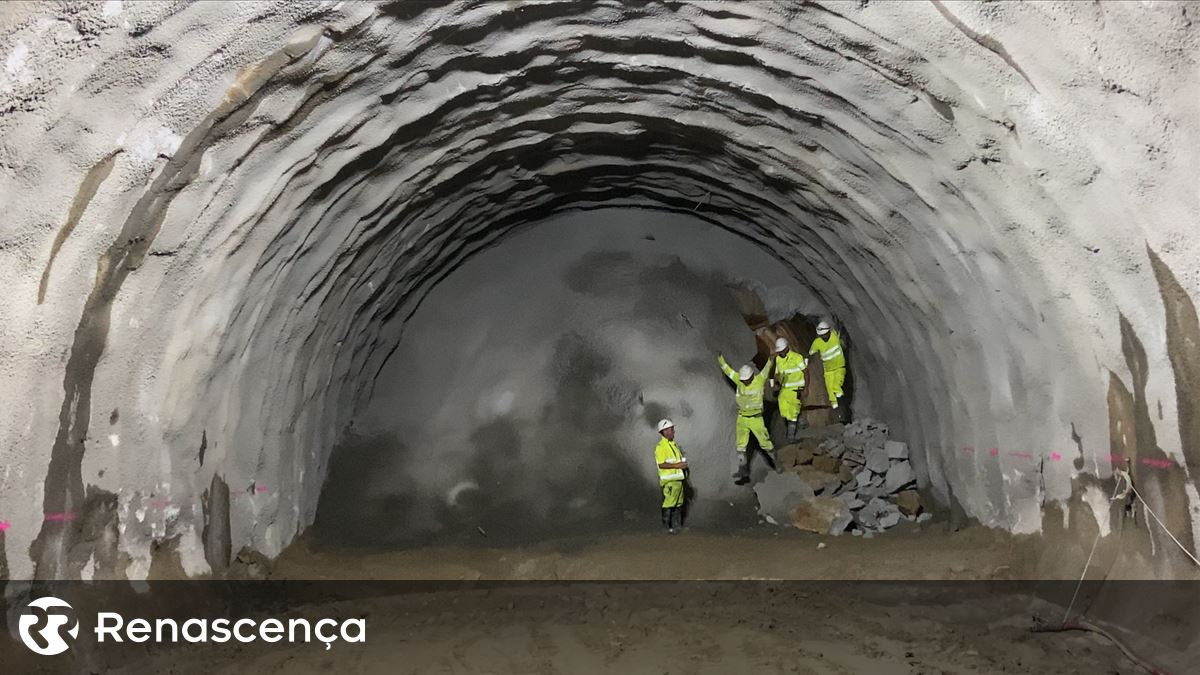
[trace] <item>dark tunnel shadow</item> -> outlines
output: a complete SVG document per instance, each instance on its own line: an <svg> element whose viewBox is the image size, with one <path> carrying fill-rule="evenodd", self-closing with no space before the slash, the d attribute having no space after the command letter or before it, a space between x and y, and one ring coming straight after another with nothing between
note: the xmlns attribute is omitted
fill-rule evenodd
<svg viewBox="0 0 1200 675"><path fill-rule="evenodd" d="M490 545L528 544L544 539L594 533L650 523L657 515L657 489L632 462L617 436L625 415L619 406L624 399L606 400L604 392L628 390L631 400L637 395L634 382L620 382L600 390L595 383L611 373L613 362L578 335L564 335L555 349L556 389L543 412L539 434L540 448L524 447L517 425L508 418L498 418L474 430L469 437L473 455L464 479L475 486L460 490L452 504L444 495L423 494L411 471L414 462L437 462L436 456L419 456L394 434L365 435L349 434L334 448L313 526L313 535L321 542L354 547L418 546L439 543Z"/></svg>

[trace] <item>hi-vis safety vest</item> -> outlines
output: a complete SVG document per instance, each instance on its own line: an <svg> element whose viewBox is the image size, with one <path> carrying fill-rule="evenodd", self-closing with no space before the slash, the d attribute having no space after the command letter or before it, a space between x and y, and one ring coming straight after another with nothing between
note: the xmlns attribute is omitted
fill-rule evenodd
<svg viewBox="0 0 1200 675"><path fill-rule="evenodd" d="M791 389L803 387L805 383L805 370L807 366L807 359L801 354L793 350L789 350L788 354L782 357L776 356L776 377L780 382L783 389Z"/></svg>
<svg viewBox="0 0 1200 675"><path fill-rule="evenodd" d="M683 469L665 469L658 465L668 462L677 463L683 458L676 443L661 436L655 450L655 460L659 475L660 483L664 483L677 480L684 480L685 476Z"/></svg>
<svg viewBox="0 0 1200 675"><path fill-rule="evenodd" d="M764 406L764 390L772 369L774 359L768 360L766 367L756 375L748 384L744 384L739 378L737 373L722 357L719 362L724 373L735 383L736 389L735 399L739 409L739 414L743 416L762 415Z"/></svg>
<svg viewBox="0 0 1200 675"><path fill-rule="evenodd" d="M817 337L813 342L809 354L819 353L823 362L823 366L826 371L845 368L845 360L838 332L832 329L828 338Z"/></svg>

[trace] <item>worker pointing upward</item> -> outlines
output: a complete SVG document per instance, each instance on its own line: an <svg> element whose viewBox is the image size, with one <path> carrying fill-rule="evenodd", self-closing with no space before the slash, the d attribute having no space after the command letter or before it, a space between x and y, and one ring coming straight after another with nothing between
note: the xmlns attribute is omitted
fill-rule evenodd
<svg viewBox="0 0 1200 675"><path fill-rule="evenodd" d="M800 390L805 386L805 370L807 366L807 360L804 355L790 349L788 339L779 336L775 343L775 374L780 383L780 390L777 401L780 414L785 420L786 437L789 442L795 440L798 428L803 426L800 416L801 409Z"/></svg>
<svg viewBox="0 0 1200 675"><path fill-rule="evenodd" d="M822 320L817 327L817 336L812 343L809 354L819 354L823 363L824 377L829 400L832 408L839 409L846 375L846 364L839 333L831 327L828 321ZM838 413L843 422L848 419L848 410L844 408Z"/></svg>
<svg viewBox="0 0 1200 675"><path fill-rule="evenodd" d="M763 417L764 401L764 391L772 369L774 360L770 358L763 370L756 375L753 366L746 364L738 371L734 371L723 355L719 355L719 363L722 370L734 383L736 388L736 400L739 411L735 428L738 462L738 469L733 475L737 484L742 485L749 481L749 459L747 455L747 448L750 434L753 433L761 449L769 455L773 465L778 466L773 444L765 425Z"/></svg>

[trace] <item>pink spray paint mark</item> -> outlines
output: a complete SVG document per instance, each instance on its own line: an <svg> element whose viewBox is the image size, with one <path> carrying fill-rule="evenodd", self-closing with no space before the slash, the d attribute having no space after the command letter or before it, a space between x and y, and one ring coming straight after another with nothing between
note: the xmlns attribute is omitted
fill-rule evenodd
<svg viewBox="0 0 1200 675"><path fill-rule="evenodd" d="M255 485L254 489L255 493L263 493L268 492L268 488L266 486L260 485Z"/></svg>
<svg viewBox="0 0 1200 675"><path fill-rule="evenodd" d="M968 453L973 453L975 448L968 446L964 447L963 448L963 452Z"/></svg>
<svg viewBox="0 0 1200 675"><path fill-rule="evenodd" d="M999 449L997 448L990 448L989 451L989 455L993 457L998 457L1000 453Z"/></svg>
<svg viewBox="0 0 1200 675"><path fill-rule="evenodd" d="M68 522L74 520L77 515L73 512L66 512L62 513L44 513L44 520L48 522Z"/></svg>
<svg viewBox="0 0 1200 675"><path fill-rule="evenodd" d="M171 504L171 500L167 499L155 499L150 502L150 506L154 508L164 508Z"/></svg>
<svg viewBox="0 0 1200 675"><path fill-rule="evenodd" d="M1117 463L1123 463L1126 459L1121 455L1115 454L1109 456L1110 462Z"/></svg>
<svg viewBox="0 0 1200 675"><path fill-rule="evenodd" d="M1011 456L1027 459L1032 459L1032 454L1025 452L1021 452L1013 451L1008 453Z"/></svg>
<svg viewBox="0 0 1200 675"><path fill-rule="evenodd" d="M1062 459L1062 455L1056 451L1051 453L1050 458L1054 461L1059 461Z"/></svg>
<svg viewBox="0 0 1200 675"><path fill-rule="evenodd" d="M4 532L11 527L10 522L6 521L0 521L0 533Z"/></svg>
<svg viewBox="0 0 1200 675"><path fill-rule="evenodd" d="M1172 468L1174 464L1173 461L1165 459L1159 459L1143 458L1142 463L1145 465L1157 468L1164 469Z"/></svg>

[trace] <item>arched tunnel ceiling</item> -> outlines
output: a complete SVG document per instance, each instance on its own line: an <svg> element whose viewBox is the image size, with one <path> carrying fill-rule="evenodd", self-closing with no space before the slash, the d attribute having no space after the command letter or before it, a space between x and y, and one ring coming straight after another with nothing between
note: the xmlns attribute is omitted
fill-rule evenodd
<svg viewBox="0 0 1200 675"><path fill-rule="evenodd" d="M95 5L6 5L3 10L5 69L0 75L0 179L7 208L1 277L10 294L0 327L12 414L3 419L5 554L14 575L77 576L88 560L88 527L115 527L132 576L148 571L150 541L175 538L188 571L203 571L204 500L216 474L230 487L234 543L274 554L312 519L328 449L394 346L397 327L432 286L466 256L553 212L605 205L688 212L767 246L828 304L853 338L852 367L865 384L856 406L886 420L913 442L923 487L989 524L1034 533L1041 525L1039 480L1050 500L1067 499L1077 473L1109 474L1111 371L1143 409L1155 408L1153 451L1183 466L1197 445L1197 419L1177 398L1195 378L1189 358L1167 353L1193 330L1186 310L1200 285L1196 264L1197 31L1190 5L890 3L315 3L194 4L109 2ZM1190 530L1184 481L1172 478L1157 495ZM1023 454L1075 456L1031 476ZM1021 450L989 459L973 447ZM1128 365L1131 340L1144 352L1138 366Z"/></svg>

